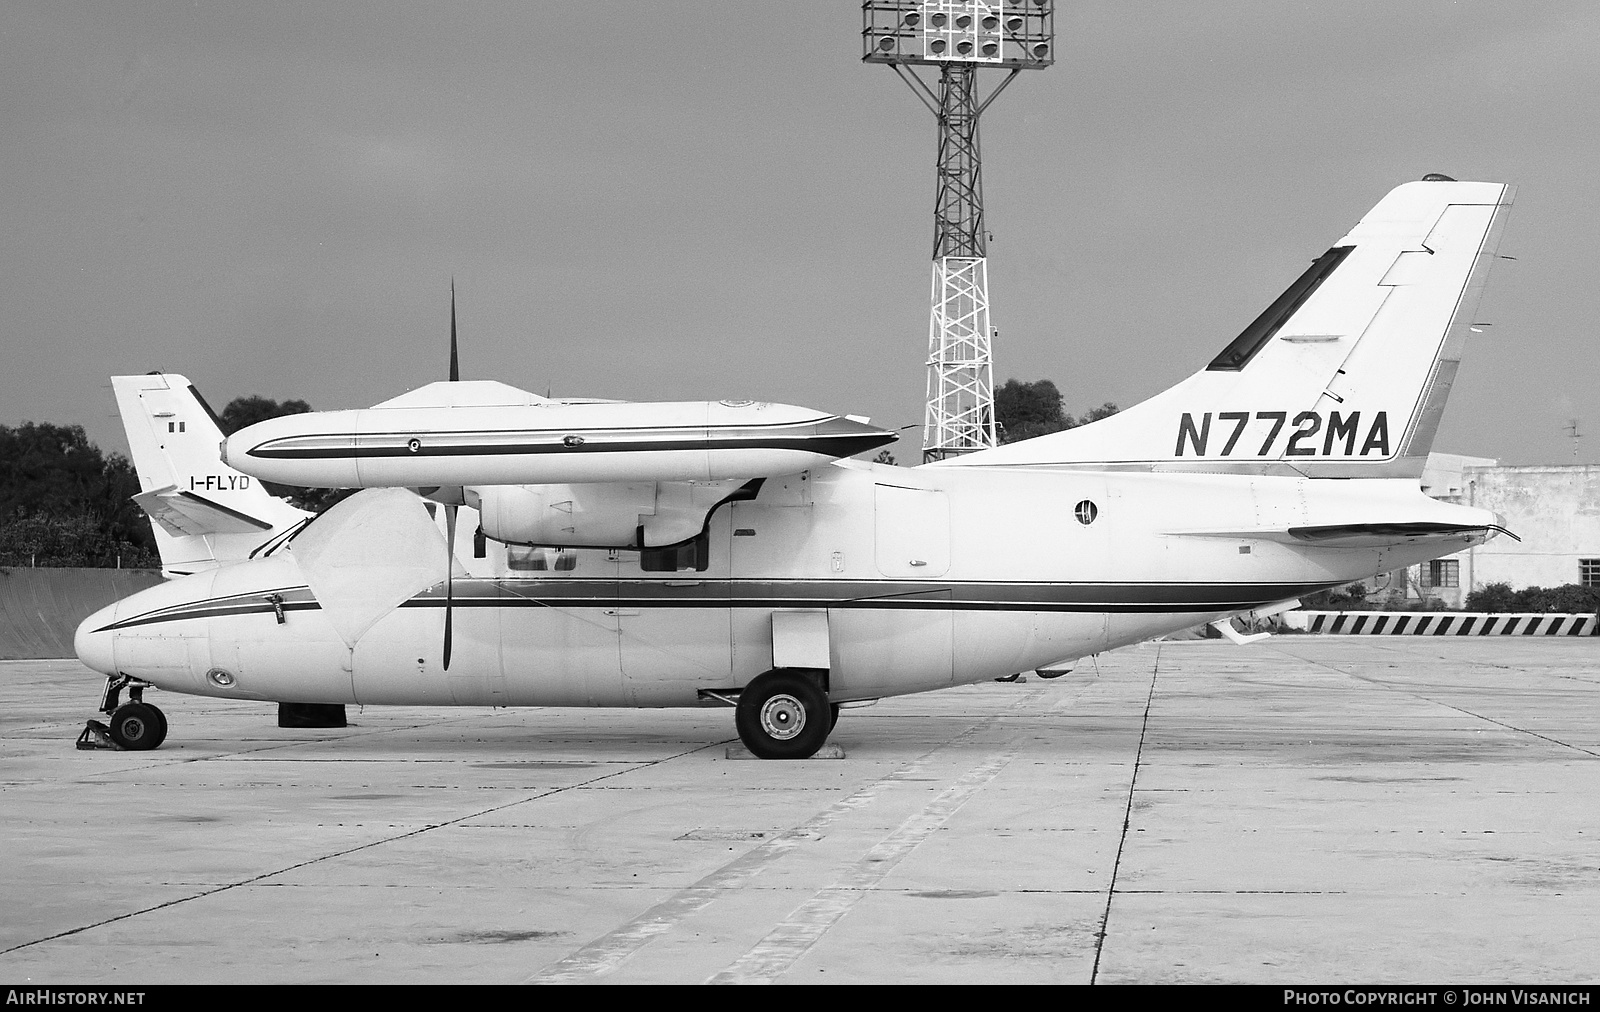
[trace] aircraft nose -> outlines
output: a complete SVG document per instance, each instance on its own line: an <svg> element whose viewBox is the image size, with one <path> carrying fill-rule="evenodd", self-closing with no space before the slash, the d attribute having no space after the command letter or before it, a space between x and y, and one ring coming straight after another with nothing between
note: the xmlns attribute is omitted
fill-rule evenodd
<svg viewBox="0 0 1600 1012"><path fill-rule="evenodd" d="M114 633L106 628L115 620L116 604L112 604L92 614L79 625L75 633L74 644L75 651L80 661L93 670L109 675L117 673L113 645Z"/></svg>

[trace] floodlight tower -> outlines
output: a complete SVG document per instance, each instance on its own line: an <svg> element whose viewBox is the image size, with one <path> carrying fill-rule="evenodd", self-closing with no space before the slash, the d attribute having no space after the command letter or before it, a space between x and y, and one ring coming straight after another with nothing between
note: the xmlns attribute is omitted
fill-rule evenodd
<svg viewBox="0 0 1600 1012"><path fill-rule="evenodd" d="M979 116L1020 72L1053 64L1053 0L867 0L863 5L863 60L890 65L937 118L939 131L926 411L923 438L925 462L995 445L990 309L987 290L986 233L983 214L979 138ZM977 70L985 66L1011 71L981 102L978 97ZM918 65L939 67L937 90L914 71Z"/></svg>

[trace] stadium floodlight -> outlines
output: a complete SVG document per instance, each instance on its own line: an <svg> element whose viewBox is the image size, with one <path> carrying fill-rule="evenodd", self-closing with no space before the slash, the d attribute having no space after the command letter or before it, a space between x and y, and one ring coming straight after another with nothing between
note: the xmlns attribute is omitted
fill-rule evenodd
<svg viewBox="0 0 1600 1012"><path fill-rule="evenodd" d="M863 4L863 59L875 63L938 65L951 62L1022 69L1045 67L1053 62L1053 3L1049 0L870 0Z"/></svg>

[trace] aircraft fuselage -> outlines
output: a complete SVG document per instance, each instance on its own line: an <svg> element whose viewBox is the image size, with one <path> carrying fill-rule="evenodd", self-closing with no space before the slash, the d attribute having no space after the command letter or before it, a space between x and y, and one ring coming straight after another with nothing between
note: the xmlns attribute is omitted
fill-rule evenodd
<svg viewBox="0 0 1600 1012"><path fill-rule="evenodd" d="M438 584L385 613L350 646L323 612L290 550L196 574L123 600L86 620L77 637L80 657L101 672L126 674L171 691L230 698L322 703L500 706L687 706L713 702L704 692L736 691L759 674L809 656L806 666L827 668L827 696L834 702L878 698L985 680L1135 642L1424 560L1481 541L1484 532L1414 538L1395 535L1334 543L1299 540L1285 531L1405 525L1485 529L1496 521L1484 511L1430 500L1412 482L1036 469L896 468L847 462L764 482L754 499L726 502L709 516L702 549L652 557L635 550L518 548L493 544L450 587L454 648L448 671L440 656L447 600L442 557Z"/></svg>

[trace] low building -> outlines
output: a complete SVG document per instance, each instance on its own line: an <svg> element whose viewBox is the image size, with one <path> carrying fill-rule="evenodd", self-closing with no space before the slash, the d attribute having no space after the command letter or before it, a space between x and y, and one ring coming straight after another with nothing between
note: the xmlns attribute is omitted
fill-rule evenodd
<svg viewBox="0 0 1600 1012"><path fill-rule="evenodd" d="M1372 589L1379 597L1398 597L1423 603L1435 599L1447 607L1460 608L1471 591L1495 583L1508 583L1514 591L1531 586L1553 587L1571 584L1600 587L1600 465L1501 465L1492 459L1432 453L1422 479L1423 491L1436 498L1492 510L1520 541L1503 534L1478 547L1378 578Z"/></svg>

